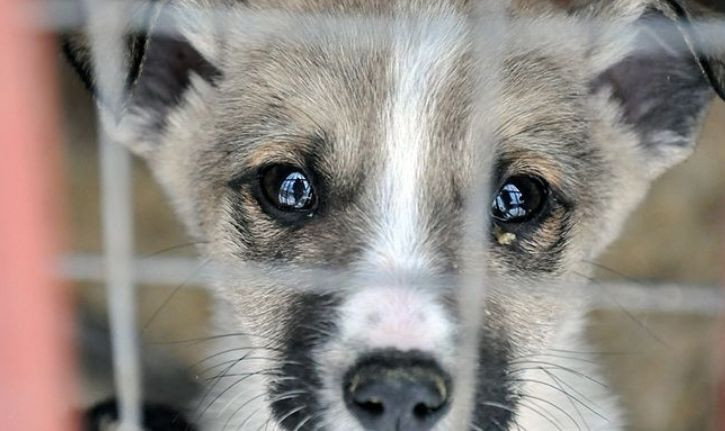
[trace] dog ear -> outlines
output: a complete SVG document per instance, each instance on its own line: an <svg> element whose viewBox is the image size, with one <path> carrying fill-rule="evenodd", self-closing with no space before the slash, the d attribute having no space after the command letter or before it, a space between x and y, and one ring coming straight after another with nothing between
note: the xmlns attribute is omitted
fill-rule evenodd
<svg viewBox="0 0 725 431"><path fill-rule="evenodd" d="M147 156L153 149L164 130L166 121L170 114L185 103L185 97L194 84L196 76L213 87L221 75L220 69L214 65L213 33L209 17L202 9L186 10L177 6L172 2L150 1L128 9L128 16L116 17L126 23L121 45L126 68L118 71L104 81L113 80L125 90L121 98L112 102L94 71L94 66L108 59L106 52L100 52L95 60L92 55L92 25L98 26L92 9L83 8L82 2L76 5L80 15L84 17L84 24L80 30L61 35L63 52L81 79L97 99L100 109L113 112L109 117L116 122L109 128L117 131L113 137L129 145L138 155Z"/></svg>
<svg viewBox="0 0 725 431"><path fill-rule="evenodd" d="M592 86L594 92L607 91L620 108L620 119L635 132L647 157L647 168L655 175L683 159L691 152L704 116L711 101L716 94L725 97L725 33L718 24L717 15L704 9L684 5L674 0L645 2L632 23L633 37L628 41L627 52L599 73ZM604 0L614 5L632 5L632 2ZM590 4L585 7L602 7Z"/></svg>

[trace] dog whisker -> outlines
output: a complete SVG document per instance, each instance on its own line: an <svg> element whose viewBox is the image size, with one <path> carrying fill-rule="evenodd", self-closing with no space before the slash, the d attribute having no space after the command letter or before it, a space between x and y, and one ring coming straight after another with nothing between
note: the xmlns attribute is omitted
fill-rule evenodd
<svg viewBox="0 0 725 431"><path fill-rule="evenodd" d="M288 412L281 416L277 421L280 425L284 423L284 421L291 417L293 415L302 411L306 409L306 405L301 405L292 409Z"/></svg>
<svg viewBox="0 0 725 431"><path fill-rule="evenodd" d="M254 396L250 398L238 407L229 417L223 426L221 431L225 431L231 423L232 421L239 412L252 402L267 395L264 391L262 393ZM227 404L226 406L219 411L220 416L231 404ZM257 413L261 408L257 408L257 409L253 411L250 417Z"/></svg>
<svg viewBox="0 0 725 431"><path fill-rule="evenodd" d="M613 302L621 312L633 322L642 330L656 341L667 349L672 350L671 346L640 319L636 316L622 304L617 299L614 295L608 294L609 299ZM574 274L584 277L585 276L575 271Z"/></svg>
<svg viewBox="0 0 725 431"><path fill-rule="evenodd" d="M218 378L210 384L202 397L200 397L197 407L197 411L201 407L208 396L212 393L215 388L222 380L225 375L230 372L233 367L242 362L246 358L243 356L233 361L232 360L228 367L226 367L219 378ZM232 385L228 387L219 394L209 403L200 412L198 416L202 417L207 410L223 395L232 387L234 386L234 382ZM239 380L245 379L244 377Z"/></svg>
<svg viewBox="0 0 725 431"><path fill-rule="evenodd" d="M239 347L227 349L211 354L205 357L190 365L190 368L194 368L210 360L229 353L247 351L247 352L268 351L279 353L283 351L282 349L270 347L246 346L244 347ZM271 359L271 357L256 357L251 359Z"/></svg>
<svg viewBox="0 0 725 431"><path fill-rule="evenodd" d="M207 373L211 371L221 367L225 365L231 364L230 367L234 367L242 362L238 357L233 359L225 360L220 362L201 369L195 370L192 369L191 371L198 375L202 376ZM249 356L243 359L253 361L251 360L256 360L267 361L270 359L266 357L253 356ZM284 361L286 362L279 365L280 367L286 365L297 366L302 366L292 361ZM249 355L250 353L246 353Z"/></svg>
<svg viewBox="0 0 725 431"><path fill-rule="evenodd" d="M201 245L209 244L209 241L191 241L184 243L175 245L160 249L150 253L141 256L142 259L148 259L162 255L170 252L175 251L182 249L194 247Z"/></svg>
<svg viewBox="0 0 725 431"><path fill-rule="evenodd" d="M302 395L307 393L307 391L289 391L279 395L269 400L270 404L281 401L296 398ZM237 430L244 430L244 426L262 409L260 408L253 412L238 426ZM232 417L237 413L236 410ZM244 408L243 404L240 408Z"/></svg>
<svg viewBox="0 0 725 431"><path fill-rule="evenodd" d="M186 279L186 280L175 287L164 299L158 307L154 310L150 316L143 325L142 332L147 330L150 326L155 320L161 312L171 301L174 297L181 289L187 285L187 283L196 277L199 271L200 271L211 261L205 260L200 263L197 266L192 272Z"/></svg>
<svg viewBox="0 0 725 431"><path fill-rule="evenodd" d="M544 408L543 410L538 406L523 402L520 400L516 403L520 406L529 410L533 412L538 416L542 418L553 426L559 431L564 431L560 422L554 417Z"/></svg>
<svg viewBox="0 0 725 431"><path fill-rule="evenodd" d="M540 370L545 373L555 382L560 386L563 391L571 396L571 393L565 390L564 386L573 392L577 396L572 398L589 411L600 418L606 422L611 422L609 419L592 407L592 406L597 404L575 388L562 379L558 377L550 371L545 369Z"/></svg>
<svg viewBox="0 0 725 431"><path fill-rule="evenodd" d="M544 382L538 381L530 381L530 383L541 384L556 390L564 394L573 409L588 431L592 431L587 421L577 405L578 404L584 404L582 401L575 397L565 390L563 386L554 379L554 385L551 385Z"/></svg>
<svg viewBox="0 0 725 431"><path fill-rule="evenodd" d="M571 356L558 354L540 353L533 353L529 355L518 356L514 360L526 359L535 358L544 358L561 359L567 361L572 361L593 364L599 363L597 361L588 358Z"/></svg>
<svg viewBox="0 0 725 431"><path fill-rule="evenodd" d="M586 356L619 356L634 355L638 353L634 352L629 352L607 351L579 351L562 349L549 348L545 350L571 355L574 357L579 355Z"/></svg>
<svg viewBox="0 0 725 431"><path fill-rule="evenodd" d="M187 344L198 344L200 343L217 341L221 339L225 339L231 337L241 337L266 340L283 341L283 338L277 338L266 335L257 334L246 332L230 332L232 333L216 334L208 336L185 339L166 341L148 341L144 344L155 345L164 345Z"/></svg>
<svg viewBox="0 0 725 431"><path fill-rule="evenodd" d="M517 413L516 409L512 407L498 402L492 401L483 401L476 403L479 405L491 407L503 410L509 412L514 418ZM521 428L518 423L514 422L519 429ZM490 418L487 419L490 420Z"/></svg>
<svg viewBox="0 0 725 431"><path fill-rule="evenodd" d="M314 419L315 415L309 414L299 422L296 426L292 431L299 431L309 422Z"/></svg>
<svg viewBox="0 0 725 431"><path fill-rule="evenodd" d="M551 402L540 397L535 396L528 394L523 394L520 396L524 399L530 400L535 402L539 402L547 405L553 408L557 411L563 414L568 420L572 422L577 429L577 430L581 431L581 426L572 415L567 412L562 408L554 403Z"/></svg>
<svg viewBox="0 0 725 431"><path fill-rule="evenodd" d="M227 378L244 377L254 375L262 375L268 377L275 377L275 380L293 380L297 378L293 376L289 376L277 377L277 373L283 368L279 367L275 367L273 368L269 368L256 370L252 372L244 373L238 373L217 375L213 376L205 377L204 380L212 380L216 378Z"/></svg>
<svg viewBox="0 0 725 431"><path fill-rule="evenodd" d="M532 369L539 369L539 366L543 366L543 368L553 370L560 370L580 377L598 385L608 390L608 386L604 383L592 377L572 368L555 363L546 361L528 360L524 360L522 361L512 361L512 365L527 364L534 365L531 367L515 367L513 371L520 371Z"/></svg>

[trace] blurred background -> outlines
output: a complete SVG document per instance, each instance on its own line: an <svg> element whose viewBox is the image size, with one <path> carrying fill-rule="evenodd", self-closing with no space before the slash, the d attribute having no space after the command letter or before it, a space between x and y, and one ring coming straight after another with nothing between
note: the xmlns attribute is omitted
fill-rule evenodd
<svg viewBox="0 0 725 431"><path fill-rule="evenodd" d="M724 274L725 248L721 241L725 234L725 105L718 102L712 109L695 155L659 180L641 209L633 215L621 237L597 263L597 279L613 282L643 282L652 284L651 296L672 295L672 290L658 288L664 283L685 285L687 289L709 291L715 288ZM662 431L700 431L712 428L714 405L714 370L718 360L714 350L720 328L717 313L704 313L694 310L675 312L641 312L628 310L624 299L611 298L615 305L608 310L593 312L589 333L595 350L601 354L611 385L621 395L633 430ZM70 232L67 239L71 253L102 253L99 202L98 159L94 109L88 94L64 61L59 60L62 87L65 171ZM175 285L141 285L139 291L139 324L148 345L203 336L209 329L209 299L204 290ZM164 197L142 163L134 161L135 245L138 256L194 256L194 249L173 216ZM89 281L74 283L79 309L90 309L103 320L105 311L105 292L102 285ZM199 358L199 348L180 346L172 353L191 363ZM104 387L98 386L87 395L103 396ZM188 277L196 270L190 267Z"/></svg>

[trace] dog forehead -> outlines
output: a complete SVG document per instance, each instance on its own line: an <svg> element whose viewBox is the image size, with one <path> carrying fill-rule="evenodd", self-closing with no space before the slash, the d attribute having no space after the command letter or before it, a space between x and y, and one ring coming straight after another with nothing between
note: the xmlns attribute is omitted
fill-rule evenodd
<svg viewBox="0 0 725 431"><path fill-rule="evenodd" d="M459 11L402 19L372 14L355 15L347 13L329 16L297 15L279 31L272 31L252 42L240 36L227 41L228 55L224 62L225 78L219 86L223 101L217 128L224 136L217 140L225 145L233 143L233 151L242 154L250 163L261 164L272 155L268 149L282 145L288 152L300 155L294 161L313 157L332 180L350 187L390 159L390 146L407 147L412 133L391 135L391 131L406 129L426 141L415 150L426 152L425 167L437 177L454 178L461 186L470 180L477 169L469 164L473 151L502 154L547 153L555 160L565 146L586 144L585 115L579 102L587 90L579 53L570 53L553 44L551 49L529 49L519 43L490 57L475 56L468 21ZM478 98L495 98L484 103L491 111L477 114L475 122L489 122L485 129L495 131L491 137L472 136L471 112L480 106ZM501 79L496 92L482 90L481 81ZM421 187L440 187L433 181L418 181ZM559 134L559 139L542 139L542 130L548 127L548 137Z"/></svg>

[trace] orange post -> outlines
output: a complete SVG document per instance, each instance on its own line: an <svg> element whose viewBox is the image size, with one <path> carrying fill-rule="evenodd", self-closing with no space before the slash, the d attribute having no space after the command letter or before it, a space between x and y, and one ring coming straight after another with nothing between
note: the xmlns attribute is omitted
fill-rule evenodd
<svg viewBox="0 0 725 431"><path fill-rule="evenodd" d="M75 399L70 377L70 329L64 293L54 276L58 227L59 142L56 117L57 101L54 70L56 54L51 37L32 31L26 12L28 2L21 0L0 0L0 431L70 431L74 424L70 403Z"/></svg>

